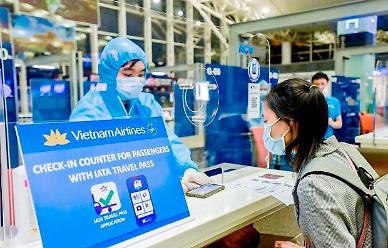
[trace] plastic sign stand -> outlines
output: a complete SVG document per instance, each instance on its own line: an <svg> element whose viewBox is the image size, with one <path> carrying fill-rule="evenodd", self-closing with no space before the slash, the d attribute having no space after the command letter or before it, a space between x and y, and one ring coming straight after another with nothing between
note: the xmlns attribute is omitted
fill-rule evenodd
<svg viewBox="0 0 388 248"><path fill-rule="evenodd" d="M248 97L247 114L249 119L258 118L262 117L261 116L260 107L260 84L256 83L248 83Z"/></svg>
<svg viewBox="0 0 388 248"><path fill-rule="evenodd" d="M248 83L248 97L247 114L249 119L258 118L260 118L261 114L260 111L260 84L257 83L260 77L260 65L259 61L255 58L252 58L249 63L248 68L248 76L250 80L253 83Z"/></svg>
<svg viewBox="0 0 388 248"><path fill-rule="evenodd" d="M252 58L249 63L248 68L248 73L249 79L250 79L252 83L254 83L258 81L260 76L260 65L259 61L255 58Z"/></svg>
<svg viewBox="0 0 388 248"><path fill-rule="evenodd" d="M140 118L97 121L17 125L19 143L29 182L42 240L43 247L105 247L131 238L185 218L190 215L177 173L176 163L173 157L162 117L152 118Z"/></svg>

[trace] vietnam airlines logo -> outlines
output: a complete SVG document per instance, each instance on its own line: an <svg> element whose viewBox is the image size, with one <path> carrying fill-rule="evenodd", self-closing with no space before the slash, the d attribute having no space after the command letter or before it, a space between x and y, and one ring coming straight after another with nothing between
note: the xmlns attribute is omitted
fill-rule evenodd
<svg viewBox="0 0 388 248"><path fill-rule="evenodd" d="M67 133L65 133L61 134L57 128L55 132L51 129L50 130L50 135L43 135L46 140L46 141L44 144L44 146L48 146L65 145L69 143L70 143L70 141L66 139Z"/></svg>
<svg viewBox="0 0 388 248"><path fill-rule="evenodd" d="M157 129L152 126L154 125L150 124L148 125L147 126L148 133L149 133L154 136L157 134Z"/></svg>

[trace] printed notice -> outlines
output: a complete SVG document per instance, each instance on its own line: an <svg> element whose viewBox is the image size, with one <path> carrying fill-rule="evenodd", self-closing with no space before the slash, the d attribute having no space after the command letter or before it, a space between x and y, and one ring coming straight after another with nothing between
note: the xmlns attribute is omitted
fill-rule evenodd
<svg viewBox="0 0 388 248"><path fill-rule="evenodd" d="M20 147L27 174L42 240L43 247L106 247L190 216L185 198L175 166L175 162L162 118L155 117L82 122L33 124L18 125L17 130Z"/></svg>
<svg viewBox="0 0 388 248"><path fill-rule="evenodd" d="M256 175L243 178L235 181L229 185L233 187L242 188L253 190L259 193L273 196L274 197L288 206L294 203L292 195L293 185L291 177L291 175L287 176L280 176L272 174L267 174L259 176Z"/></svg>

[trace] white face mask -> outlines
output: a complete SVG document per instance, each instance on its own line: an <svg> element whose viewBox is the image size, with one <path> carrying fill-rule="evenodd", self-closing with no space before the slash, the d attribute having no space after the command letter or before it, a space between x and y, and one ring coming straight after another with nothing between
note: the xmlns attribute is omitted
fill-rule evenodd
<svg viewBox="0 0 388 248"><path fill-rule="evenodd" d="M271 135L271 130L273 125L277 123L280 119L280 118L272 124L264 124L263 141L267 150L273 154L278 155L285 155L285 142L284 138L287 133L288 133L290 129L287 130L280 138L276 139L274 139Z"/></svg>
<svg viewBox="0 0 388 248"><path fill-rule="evenodd" d="M117 86L117 90L119 93L121 99L123 100L127 100L137 98L142 91L145 84L145 78L143 77L118 77L116 78Z"/></svg>

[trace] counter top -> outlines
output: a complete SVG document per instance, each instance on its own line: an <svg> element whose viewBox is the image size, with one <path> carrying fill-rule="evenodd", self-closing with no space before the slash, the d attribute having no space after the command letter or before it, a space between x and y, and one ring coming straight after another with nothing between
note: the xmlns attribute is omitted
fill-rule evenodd
<svg viewBox="0 0 388 248"><path fill-rule="evenodd" d="M384 127L376 130L375 137L375 142L373 142L373 138L374 134L370 133L358 136L355 137L355 141L356 143L360 143L361 147L366 148L377 148L388 149L388 127Z"/></svg>

